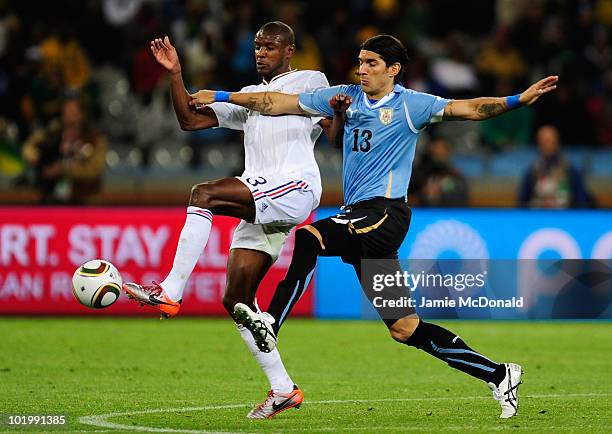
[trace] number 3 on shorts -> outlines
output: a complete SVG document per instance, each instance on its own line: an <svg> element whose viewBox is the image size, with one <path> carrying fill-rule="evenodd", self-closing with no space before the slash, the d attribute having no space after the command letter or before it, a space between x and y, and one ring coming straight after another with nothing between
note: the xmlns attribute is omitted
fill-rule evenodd
<svg viewBox="0 0 612 434"><path fill-rule="evenodd" d="M267 181L265 178L261 177L257 177L255 178L246 178L246 180L250 185L255 186L267 183Z"/></svg>

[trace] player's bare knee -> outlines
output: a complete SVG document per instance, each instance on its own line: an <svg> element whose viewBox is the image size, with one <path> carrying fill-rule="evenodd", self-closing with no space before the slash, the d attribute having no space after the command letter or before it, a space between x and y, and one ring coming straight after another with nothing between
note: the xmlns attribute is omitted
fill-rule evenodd
<svg viewBox="0 0 612 434"><path fill-rule="evenodd" d="M201 208L210 210L213 206L214 192L214 186L209 183L201 183L193 186L191 190L190 199L190 206L195 206Z"/></svg>
<svg viewBox="0 0 612 434"><path fill-rule="evenodd" d="M400 328L390 328L389 331L392 338L396 341L401 343L406 341L406 340L413 334L408 331L404 329Z"/></svg>
<svg viewBox="0 0 612 434"><path fill-rule="evenodd" d="M417 327L419 322L419 318L415 316L416 317L410 317L402 318L395 322L389 329L390 334L392 338L398 342L403 343L411 337Z"/></svg>

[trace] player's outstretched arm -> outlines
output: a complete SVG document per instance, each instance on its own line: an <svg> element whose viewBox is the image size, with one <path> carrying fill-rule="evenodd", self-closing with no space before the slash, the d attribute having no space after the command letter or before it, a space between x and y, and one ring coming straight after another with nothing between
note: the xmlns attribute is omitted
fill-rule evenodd
<svg viewBox="0 0 612 434"><path fill-rule="evenodd" d="M201 105L207 105L216 102L228 102L268 115L300 114L305 115L309 115L299 106L298 94L287 94L276 92L256 92L252 93L232 92L205 90L201 90L189 96L190 98L189 104L192 106Z"/></svg>
<svg viewBox="0 0 612 434"><path fill-rule="evenodd" d="M151 51L157 62L166 69L170 77L172 102L179 124L183 130L195 130L213 127L218 125L218 121L214 112L211 108L207 108L197 111L189 105L189 94L185 88L182 76L182 71L177 51L172 45L168 36L163 39L157 38L151 41Z"/></svg>
<svg viewBox="0 0 612 434"><path fill-rule="evenodd" d="M485 120L502 114L510 110L525 105L531 105L541 96L556 89L558 80L558 76L549 76L531 85L528 89L521 93L513 96L503 97L485 97L462 100L454 100L448 103L444 111L443 120Z"/></svg>

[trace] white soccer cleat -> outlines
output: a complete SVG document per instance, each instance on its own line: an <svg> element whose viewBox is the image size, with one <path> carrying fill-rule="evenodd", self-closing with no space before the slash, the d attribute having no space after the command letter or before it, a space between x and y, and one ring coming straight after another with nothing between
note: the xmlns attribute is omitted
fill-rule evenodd
<svg viewBox="0 0 612 434"><path fill-rule="evenodd" d="M521 378L523 373L522 368L520 365L512 363L505 363L506 375L497 388L493 383L488 383L488 385L492 391L494 399L498 401L502 409L500 417L505 419L515 416L518 410L518 386L522 383Z"/></svg>
<svg viewBox="0 0 612 434"><path fill-rule="evenodd" d="M269 391L265 401L251 410L246 417L252 419L270 419L279 413L290 408L299 408L304 399L304 396L301 390L294 384L292 392L286 393L275 392L271 390Z"/></svg>
<svg viewBox="0 0 612 434"><path fill-rule="evenodd" d="M271 325L276 321L268 312L255 312L246 305L242 303L237 303L234 308L234 318L238 324L242 325L250 331L260 351L267 353L271 352L276 346L277 341L275 333Z"/></svg>

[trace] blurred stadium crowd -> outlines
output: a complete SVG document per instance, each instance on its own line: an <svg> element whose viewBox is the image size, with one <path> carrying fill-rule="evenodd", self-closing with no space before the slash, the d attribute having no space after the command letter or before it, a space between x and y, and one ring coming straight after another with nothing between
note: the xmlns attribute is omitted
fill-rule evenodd
<svg viewBox="0 0 612 434"><path fill-rule="evenodd" d="M561 76L560 88L537 104L482 123L447 122L433 126L424 134L416 163L412 195L413 204L436 206L492 205L497 206L573 207L612 206L612 77L611 58L612 0L504 0L490 1L414 0L290 1L258 0L96 0L43 2L0 0L0 190L0 201L132 203L138 198L155 203L184 203L189 183L234 174L242 170L241 135L221 129L188 133L180 131L171 106L165 73L149 53L149 40L168 34L182 57L184 78L190 89L211 88L234 90L259 81L254 73L253 37L261 23L279 19L294 27L298 41L293 67L325 71L331 84L355 82L355 60L360 42L379 32L395 34L407 45L411 61L407 69L406 86L450 98L511 95L525 88L527 84L550 73ZM329 203L339 203L341 157L322 140L317 151Z"/></svg>

